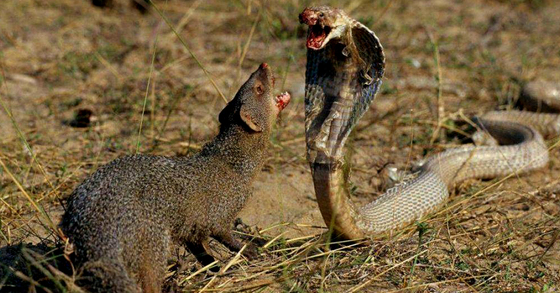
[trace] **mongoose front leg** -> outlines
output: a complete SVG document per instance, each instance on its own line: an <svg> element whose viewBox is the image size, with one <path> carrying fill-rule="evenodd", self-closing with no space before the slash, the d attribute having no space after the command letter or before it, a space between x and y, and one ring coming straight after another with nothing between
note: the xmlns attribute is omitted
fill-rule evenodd
<svg viewBox="0 0 560 293"><path fill-rule="evenodd" d="M223 231L212 236L212 237L232 251L239 252L243 247L245 245L234 238L231 231ZM258 253L256 247L252 243L248 243L246 248L243 252L243 255L250 259L250 260L258 258Z"/></svg>
<svg viewBox="0 0 560 293"><path fill-rule="evenodd" d="M215 261L214 257L208 254L204 245L206 244L207 240L204 241L200 243L192 242L186 242L185 245L189 252L193 254L198 261L203 265L201 266L206 266L210 264ZM220 269L218 267L214 267L210 269L210 270L214 272L218 271Z"/></svg>

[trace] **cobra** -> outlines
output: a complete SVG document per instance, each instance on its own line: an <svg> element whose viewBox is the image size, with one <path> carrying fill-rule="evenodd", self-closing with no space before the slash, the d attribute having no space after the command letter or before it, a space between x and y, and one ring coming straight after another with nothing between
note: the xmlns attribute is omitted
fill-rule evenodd
<svg viewBox="0 0 560 293"><path fill-rule="evenodd" d="M465 146L448 150L428 158L420 168L415 178L390 189L374 201L360 208L356 207L351 200L342 168L346 141L353 128L369 107L381 85L385 64L383 48L376 35L364 25L345 14L342 10L323 6L306 8L299 16L300 22L308 25L305 100L305 126L307 150L307 159L311 168L316 196L323 219L338 238L357 239L379 234L405 226L440 208L449 196L449 189L464 180L474 178L490 178L515 173L524 173L544 166L548 161L549 152L542 136L558 135L560 131L560 115L519 111L489 112L474 120L479 127L492 136L499 144L488 146ZM543 100L532 102L544 104L551 109L560 111L560 87L553 84L533 84L534 87L541 87L548 96Z"/></svg>

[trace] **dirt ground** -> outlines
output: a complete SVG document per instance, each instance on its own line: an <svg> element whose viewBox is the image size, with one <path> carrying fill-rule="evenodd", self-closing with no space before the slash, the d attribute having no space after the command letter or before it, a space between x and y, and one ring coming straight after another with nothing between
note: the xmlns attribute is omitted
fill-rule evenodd
<svg viewBox="0 0 560 293"><path fill-rule="evenodd" d="M61 203L71 190L97 167L123 155L138 152L162 155L189 155L218 133L217 115L225 103L187 48L191 50L227 99L231 99L241 84L262 61L270 64L277 77L277 92L291 91L292 101L282 114L271 139L267 162L254 185L254 195L239 216L248 227L241 229L257 236L263 245L260 259L250 262L238 258L219 245L213 243L214 253L228 269L216 275L201 269L190 254L178 249L171 260L166 289L187 291L328 292L410 291L415 292L554 292L560 290L560 162L554 138L550 138L551 162L543 169L528 175L466 182L457 187L449 202L438 212L405 229L350 247L330 247L321 234L326 231L314 197L310 172L305 158L304 121L305 28L297 22L297 14L313 2L292 0L185 1L159 0L154 2L184 41L183 45L156 11L140 14L125 0L117 0L109 10L93 7L87 0L4 0L0 2L0 162L0 246L28 243L55 246L58 241L45 215L57 223L63 211ZM358 124L349 143L353 200L360 205L371 201L387 187L382 175L387 163L404 171L423 157L470 141L471 130L464 118L495 109L513 108L523 83L533 80L560 81L560 2L542 0L404 1L330 1L322 2L342 9L374 30L385 48L387 67L382 89L371 109ZM53 291L71 290L70 281L51 268L50 279L66 280ZM442 114L443 127L438 129L438 99ZM0 275L0 292L5 283Z"/></svg>

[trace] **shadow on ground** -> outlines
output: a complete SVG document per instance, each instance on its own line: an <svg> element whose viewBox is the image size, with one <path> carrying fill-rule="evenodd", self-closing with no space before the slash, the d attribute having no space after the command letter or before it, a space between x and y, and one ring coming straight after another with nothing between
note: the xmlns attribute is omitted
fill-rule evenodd
<svg viewBox="0 0 560 293"><path fill-rule="evenodd" d="M73 285L72 275L73 268L70 262L64 255L63 247L59 245L37 244L37 245L22 243L15 245L8 245L0 248L0 286L3 292L81 292L78 288Z"/></svg>

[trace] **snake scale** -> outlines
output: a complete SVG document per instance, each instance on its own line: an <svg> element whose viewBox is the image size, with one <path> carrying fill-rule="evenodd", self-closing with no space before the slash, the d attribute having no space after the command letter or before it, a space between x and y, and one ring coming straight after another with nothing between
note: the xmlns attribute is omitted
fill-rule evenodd
<svg viewBox="0 0 560 293"><path fill-rule="evenodd" d="M449 189L461 181L472 178L490 178L516 173L522 173L542 167L548 162L548 150L542 136L558 135L560 131L560 115L519 111L489 112L475 120L479 127L492 136L501 145L481 146L465 146L448 150L428 158L420 168L415 178L390 189L374 201L360 208L356 207L351 201L343 168L344 146L350 132L369 107L381 85L385 64L383 48L375 34L364 25L346 15L342 10L322 6L306 8L299 16L300 22L308 25L305 100L305 124L307 151L307 158L311 168L317 201L326 225L340 238L358 239L394 230L411 223L436 210L445 203L449 195ZM537 101L554 110L560 109L560 87L546 83L550 87L548 100Z"/></svg>

